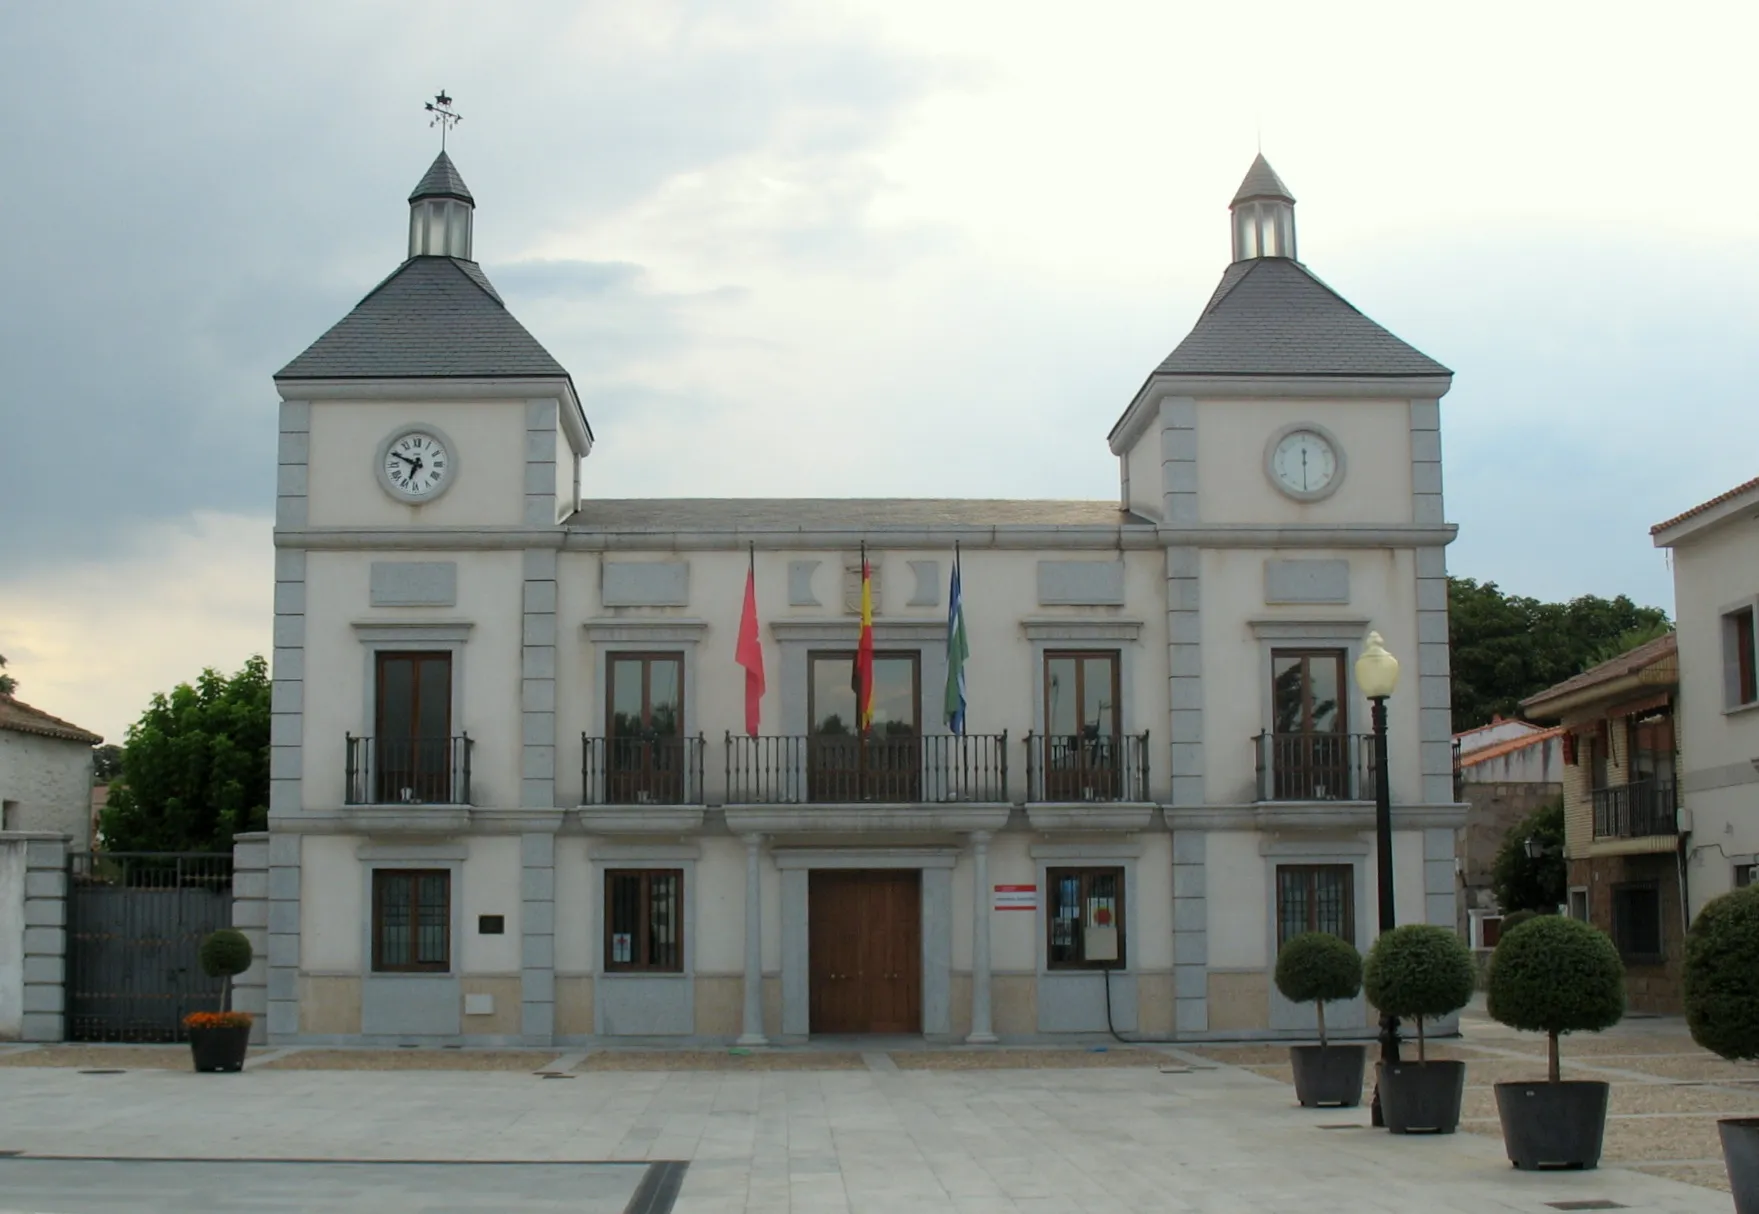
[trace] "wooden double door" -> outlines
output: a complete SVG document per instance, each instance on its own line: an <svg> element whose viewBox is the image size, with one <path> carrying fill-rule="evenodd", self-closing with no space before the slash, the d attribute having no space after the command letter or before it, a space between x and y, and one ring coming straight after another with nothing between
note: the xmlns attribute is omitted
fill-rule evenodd
<svg viewBox="0 0 1759 1214"><path fill-rule="evenodd" d="M912 869L880 870L814 870L809 873L810 1032L817 1033L864 1033L909 1034L921 1032L921 873Z"/></svg>

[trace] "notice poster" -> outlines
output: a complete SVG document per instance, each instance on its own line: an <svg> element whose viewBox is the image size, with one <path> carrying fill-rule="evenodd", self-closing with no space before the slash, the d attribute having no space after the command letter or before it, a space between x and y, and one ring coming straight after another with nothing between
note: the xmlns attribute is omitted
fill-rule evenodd
<svg viewBox="0 0 1759 1214"><path fill-rule="evenodd" d="M999 884L994 887L994 910L998 911L1011 910L1036 911L1038 903L1037 888L1035 884Z"/></svg>
<svg viewBox="0 0 1759 1214"><path fill-rule="evenodd" d="M613 933L612 940L612 963L626 963L632 962L632 933Z"/></svg>

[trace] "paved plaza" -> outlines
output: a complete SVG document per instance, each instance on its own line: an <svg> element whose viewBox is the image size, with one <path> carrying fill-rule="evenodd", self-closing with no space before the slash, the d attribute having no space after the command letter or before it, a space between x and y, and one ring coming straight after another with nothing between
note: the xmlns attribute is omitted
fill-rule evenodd
<svg viewBox="0 0 1759 1214"><path fill-rule="evenodd" d="M25 1054L0 1054L0 1153L0 1203L0 1210L68 1214L128 1210L469 1212L514 1209L700 1214L737 1211L1162 1212L1551 1212L1560 1202L1609 1201L1629 1210L1728 1214L1707 1149L1717 1113L1759 1112L1759 1069L1717 1071L1670 1022L1632 1022L1613 1035L1573 1043L1566 1055L1615 1079L1609 1150L1650 1171L1611 1164L1591 1173L1517 1173L1507 1165L1483 1083L1544 1073L1533 1040L1469 1021L1465 1040L1443 1048L1470 1051L1467 1131L1450 1137L1397 1137L1367 1128L1367 1110L1299 1110L1279 1074L1281 1047L1016 1051L998 1058L976 1051L822 1050L823 1070L802 1050L785 1055L701 1053L693 1070L651 1069L640 1055L454 1054L450 1069L435 1069L439 1053L338 1056L266 1051L240 1076L195 1076L174 1050L88 1048L36 1055L75 1066L24 1065ZM350 1062L396 1069L317 1070Z"/></svg>

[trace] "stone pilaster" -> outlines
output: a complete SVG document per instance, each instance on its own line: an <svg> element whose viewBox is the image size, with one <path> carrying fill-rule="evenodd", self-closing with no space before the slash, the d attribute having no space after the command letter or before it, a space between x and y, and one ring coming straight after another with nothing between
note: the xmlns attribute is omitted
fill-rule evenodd
<svg viewBox="0 0 1759 1214"><path fill-rule="evenodd" d="M973 962L971 996L971 1030L966 1039L969 1044L993 1044L997 1039L993 1031L991 997L991 894L988 866L988 847L992 837L989 831L976 831L971 834L974 896L973 919Z"/></svg>
<svg viewBox="0 0 1759 1214"><path fill-rule="evenodd" d="M68 836L35 833L26 839L23 906L22 993L21 1040L52 1043L66 1039L65 989L68 936L67 926Z"/></svg>
<svg viewBox="0 0 1759 1214"><path fill-rule="evenodd" d="M521 836L521 976L522 980L521 1033L526 1045L551 1045L555 1029L555 835L549 832L529 832Z"/></svg>
<svg viewBox="0 0 1759 1214"><path fill-rule="evenodd" d="M1208 1030L1207 997L1208 958L1207 951L1207 835L1203 831L1174 828L1172 878L1174 906L1173 922L1175 1023L1177 1033L1200 1033Z"/></svg>
<svg viewBox="0 0 1759 1214"><path fill-rule="evenodd" d="M742 837L746 846L745 937L742 1032L736 1042L742 1046L755 1046L768 1044L763 1025L761 899L761 850L763 839L762 834L750 834Z"/></svg>
<svg viewBox="0 0 1759 1214"><path fill-rule="evenodd" d="M232 980L231 1005L234 1010L250 1013L254 1018L251 1036L253 1044L267 1041L268 982L269 864L269 836L266 832L237 834L234 839L231 924L250 941L253 957L250 969Z"/></svg>

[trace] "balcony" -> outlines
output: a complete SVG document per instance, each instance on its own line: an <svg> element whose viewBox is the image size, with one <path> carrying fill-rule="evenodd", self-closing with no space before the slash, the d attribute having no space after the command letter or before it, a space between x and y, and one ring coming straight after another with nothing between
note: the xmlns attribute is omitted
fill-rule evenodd
<svg viewBox="0 0 1759 1214"><path fill-rule="evenodd" d="M1145 730L1141 735L1079 734L1028 734L1026 811L1033 828L1044 831L1105 829L1143 829L1151 824L1155 810L1149 790L1149 735Z"/></svg>
<svg viewBox="0 0 1759 1214"><path fill-rule="evenodd" d="M378 739L348 734L346 740L344 806L362 808L379 829L439 830L467 825L471 793L471 739L466 735L451 737Z"/></svg>
<svg viewBox="0 0 1759 1214"><path fill-rule="evenodd" d="M1594 840L1636 839L1677 834L1678 787L1672 779L1652 778L1595 790L1592 794L1593 816Z"/></svg>
<svg viewBox="0 0 1759 1214"><path fill-rule="evenodd" d="M705 746L703 737L595 737L582 735L582 804L598 806L660 806L699 805L703 803L703 758Z"/></svg>
<svg viewBox="0 0 1759 1214"><path fill-rule="evenodd" d="M986 735L869 736L833 735L748 737L728 733L726 740L726 800L729 805L927 805L1004 803L1008 800L1007 734Z"/></svg>
<svg viewBox="0 0 1759 1214"><path fill-rule="evenodd" d="M1370 801L1374 799L1375 746L1373 734L1317 733L1263 733L1254 738L1257 780L1256 793L1258 802L1303 802Z"/></svg>

